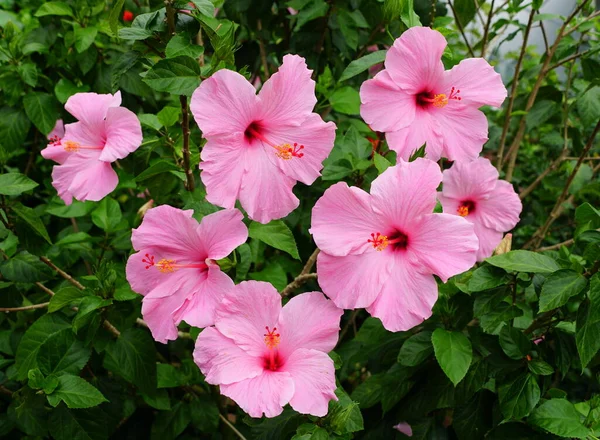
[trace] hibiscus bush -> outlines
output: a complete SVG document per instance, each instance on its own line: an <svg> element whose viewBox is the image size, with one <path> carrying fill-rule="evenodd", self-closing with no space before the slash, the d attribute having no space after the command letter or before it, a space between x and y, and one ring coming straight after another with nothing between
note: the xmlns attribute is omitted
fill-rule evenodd
<svg viewBox="0 0 600 440"><path fill-rule="evenodd" d="M0 437L61 440L156 439L533 439L600 438L600 159L597 135L600 128L600 22L592 0L287 0L0 0Z"/></svg>

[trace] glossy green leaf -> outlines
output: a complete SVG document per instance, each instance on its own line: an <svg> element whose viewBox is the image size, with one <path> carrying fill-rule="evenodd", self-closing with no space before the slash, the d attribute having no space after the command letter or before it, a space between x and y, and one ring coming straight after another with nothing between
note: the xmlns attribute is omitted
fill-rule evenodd
<svg viewBox="0 0 600 440"><path fill-rule="evenodd" d="M38 186L38 184L24 175L19 173L7 173L0 175L0 194L9 196L13 196L18 195L24 192L29 191Z"/></svg>
<svg viewBox="0 0 600 440"><path fill-rule="evenodd" d="M539 300L539 311L542 312L552 310L566 304L569 299L583 291L587 287L587 282L586 278L574 271L565 269L554 272L550 275L543 284Z"/></svg>
<svg viewBox="0 0 600 440"><path fill-rule="evenodd" d="M452 382L456 386L465 376L471 363L473 354L471 343L467 337L463 334L458 332L453 332L438 328L432 333L432 342L436 358L440 366L446 375Z"/></svg>
<svg viewBox="0 0 600 440"><path fill-rule="evenodd" d="M274 220L267 224L252 222L249 227L249 237L255 239L259 240L272 247L286 252L296 259L300 259L294 237L291 231L283 221L279 220Z"/></svg>

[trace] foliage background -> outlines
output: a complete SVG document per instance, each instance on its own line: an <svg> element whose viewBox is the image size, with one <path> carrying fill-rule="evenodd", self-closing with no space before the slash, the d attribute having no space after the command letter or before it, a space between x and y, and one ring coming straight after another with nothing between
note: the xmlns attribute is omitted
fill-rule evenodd
<svg viewBox="0 0 600 440"><path fill-rule="evenodd" d="M0 0L0 308L0 388L0 438L108 439L240 438L309 440L406 438L391 427L402 421L410 422L416 439L504 439L595 438L600 435L599 361L600 337L600 211L600 159L595 138L600 117L599 25L592 1L581 1L571 17L539 13L543 0L385 0L229 0L163 1L153 0L63 0ZM187 98L203 79L222 67L236 70L258 83L274 72L286 52L305 56L317 82L318 112L338 125L335 147L320 178L312 187L296 185L300 208L268 228L250 223L250 240L230 256L227 270L234 280L267 280L287 294L319 289L314 275L294 281L316 248L308 232L311 208L326 188L341 179L368 190L371 181L395 160L380 134L374 133L360 120L358 90L371 66L384 60L385 49L408 27L420 24L437 28L450 42L443 59L447 69L466 57L483 55L494 64L501 60L509 95L501 111L487 111L491 134L482 154L501 165L502 176L514 184L524 203L523 219L513 234L513 252L498 256L441 286L433 317L409 332L390 333L363 311L345 312L340 341L335 350L339 402L332 402L327 418L299 415L288 408L276 419L252 420L207 384L190 356L198 330L181 325L181 338L166 345L156 344L139 320L141 297L129 290L123 267L131 250L130 235L150 201L194 210L197 219L218 209L206 202L197 167L202 138L193 120L189 127L189 158L185 147ZM145 131L143 147L119 163L118 190L100 202L76 202L66 208L51 185L51 163L38 154L58 117L71 122L62 105L76 92L112 93L122 90L124 106L137 113ZM537 50L526 42L530 29L542 26L548 45ZM522 48L500 60L502 43L524 37ZM562 25L554 36L543 28L551 20ZM122 22L123 9L133 12L134 23ZM528 16L527 25L515 19L519 12Z"/></svg>

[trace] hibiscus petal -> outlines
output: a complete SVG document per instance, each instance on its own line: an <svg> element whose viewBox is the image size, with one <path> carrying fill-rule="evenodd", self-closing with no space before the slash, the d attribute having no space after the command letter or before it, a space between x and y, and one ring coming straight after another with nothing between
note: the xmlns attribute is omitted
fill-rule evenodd
<svg viewBox="0 0 600 440"><path fill-rule="evenodd" d="M216 266L209 266L208 275L204 281L198 283L196 290L186 298L182 306L174 315L175 322L180 322L183 320L190 325L196 327L203 328L214 324L215 318L215 311L226 293L230 291L234 286L233 280Z"/></svg>
<svg viewBox="0 0 600 440"><path fill-rule="evenodd" d="M416 99L414 95L407 93L394 83L388 72L385 70L376 75L374 78L366 81L362 84L360 90L361 106L360 111L361 115L365 121L373 130L386 132L393 131L409 126L415 118L416 106Z"/></svg>
<svg viewBox="0 0 600 440"><path fill-rule="evenodd" d="M119 107L121 104L121 94L119 90L115 95L110 94L84 93L78 93L70 97L65 104L65 109L78 120L83 122L87 125L96 127L103 126L108 109L112 107Z"/></svg>
<svg viewBox="0 0 600 440"><path fill-rule="evenodd" d="M407 234L411 224L417 222L421 216L432 212L436 204L436 190L442 179L442 174L438 165L434 162L423 158L419 158L412 162L406 162L400 159L397 165L389 168L372 182L371 188L372 204L373 210L384 217L389 224Z"/></svg>
<svg viewBox="0 0 600 440"><path fill-rule="evenodd" d="M63 150L67 142L74 142L84 147L91 147L95 149L101 150L106 140L105 124L104 119L101 123L93 124L89 124L88 122L84 121L77 122L65 125L65 135L61 142Z"/></svg>
<svg viewBox="0 0 600 440"><path fill-rule="evenodd" d="M300 158L294 157L288 160L275 157L275 150L272 151L273 159L282 172L287 176L304 183L309 186L320 176L323 166L322 162L327 158L334 145L336 125L332 122L324 122L318 114L314 113L308 115L301 126L285 125L274 126L270 125L264 127L264 136L276 145L289 144L292 149L297 145L305 147L299 151L304 155Z"/></svg>
<svg viewBox="0 0 600 440"><path fill-rule="evenodd" d="M396 131L386 133L386 140L390 149L396 151L398 159L403 159L408 161L413 154L425 144L425 157L433 161L437 161L441 158L443 149L443 142L440 133L440 128L438 123L431 113L421 108L417 108L413 122L409 126Z"/></svg>
<svg viewBox="0 0 600 440"><path fill-rule="evenodd" d="M64 123L62 119L58 119L56 122L54 127L51 132L47 135L47 139L50 140L55 137L62 139L65 133Z"/></svg>
<svg viewBox="0 0 600 440"><path fill-rule="evenodd" d="M235 383L261 375L263 370L262 359L251 356L236 345L234 341L226 337L213 327L210 327L203 330L197 338L193 354L194 360L204 375L206 382L214 385Z"/></svg>
<svg viewBox="0 0 600 440"><path fill-rule="evenodd" d="M245 242L248 237L248 230L243 221L243 214L237 209L226 209L208 215L202 218L198 230L203 245L208 257L215 260L219 260L226 257L236 248Z"/></svg>
<svg viewBox="0 0 600 440"><path fill-rule="evenodd" d="M99 201L114 190L118 183L118 176L109 163L103 162L98 159L100 151L88 151L84 153L74 153L61 165L55 166L52 173L53 185L57 190L59 195L67 205L71 204L73 198L82 201L88 200L95 201Z"/></svg>
<svg viewBox="0 0 600 440"><path fill-rule="evenodd" d="M260 356L266 352L267 348L264 341L267 326L271 329L277 325L281 308L281 298L278 292L270 283L253 281L246 281L239 284L226 295L216 312L215 327L224 335L234 340L237 345L253 356Z"/></svg>
<svg viewBox="0 0 600 440"><path fill-rule="evenodd" d="M430 214L423 217L410 236L409 240L408 251L414 265L418 267L423 265L433 273L437 275L445 282L451 277L469 269L475 264L478 241L472 224L460 216L448 214Z"/></svg>
<svg viewBox="0 0 600 440"><path fill-rule="evenodd" d="M204 137L208 137L220 134L230 134L238 132L243 133L254 120L256 115L258 101L254 87L241 74L226 69L222 69L213 74L210 78L202 82L192 95L190 107L196 121L203 133Z"/></svg>
<svg viewBox="0 0 600 440"><path fill-rule="evenodd" d="M473 222L475 234L478 236L479 246L477 253L477 261L482 261L491 256L496 248L500 243L504 235L504 233L488 227L484 226L479 219L474 219Z"/></svg>
<svg viewBox="0 0 600 440"><path fill-rule="evenodd" d="M203 254L203 246L197 231L199 222L192 218L193 210L182 210L166 205L161 205L147 211L141 225L136 229L132 229L132 244L134 249L155 248L160 250L162 258L180 260L184 262L203 262L208 256Z"/></svg>
<svg viewBox="0 0 600 440"><path fill-rule="evenodd" d="M124 157L138 149L142 142L143 138L141 125L136 115L131 111L121 106L116 108L109 108L106 115L105 128L106 136L106 142L100 156L100 160L108 162L113 162Z"/></svg>
<svg viewBox="0 0 600 440"><path fill-rule="evenodd" d="M372 233L381 232L382 220L372 211L370 202L371 196L360 188L350 187L344 182L339 182L327 189L324 194L316 203L312 211L312 226L309 231L313 236L318 248L327 253L340 256L351 254L362 253L373 247L368 241Z"/></svg>
<svg viewBox="0 0 600 440"><path fill-rule="evenodd" d="M467 161L455 162L451 168L443 172L443 196L463 201L466 200L477 201L488 196L494 189L498 180L498 172L488 159L480 157L473 161Z"/></svg>
<svg viewBox="0 0 600 440"><path fill-rule="evenodd" d="M333 256L329 255L324 252L319 253L317 260L317 269L319 284L325 293L338 307L346 309L362 308L370 306L379 294L383 286L388 280L393 269L394 259L390 257L390 251L385 251L380 252L373 249L361 255Z"/></svg>
<svg viewBox="0 0 600 440"><path fill-rule="evenodd" d="M442 81L444 69L441 58L447 42L441 33L426 27L412 27L403 33L389 50L386 57L385 66L394 82L408 93L415 94L430 90Z"/></svg>
<svg viewBox="0 0 600 440"><path fill-rule="evenodd" d="M275 417L283 412L283 408L290 400L294 394L295 389L293 381L288 372L277 372L265 371L260 376L227 385L221 385L220 389L222 394L229 397L233 400L247 413L252 417L259 418L264 414L267 417Z"/></svg>
<svg viewBox="0 0 600 440"><path fill-rule="evenodd" d="M451 70L444 72L444 86L443 90L450 91L452 87L460 91L461 103L467 105L471 104L479 107L484 105L488 105L499 108L507 96L507 91L502 81L501 77L487 61L482 58L470 58L462 60L458 65L455 65Z"/></svg>
<svg viewBox="0 0 600 440"><path fill-rule="evenodd" d="M308 69L304 58L297 55L288 54L283 57L283 62L277 73L273 74L265 83L258 95L260 103L260 108L257 119L265 126L272 127L280 125L294 125L299 126L305 118L309 116L317 102L315 94L315 83L311 78L312 70Z"/></svg>
<svg viewBox="0 0 600 440"><path fill-rule="evenodd" d="M489 228L502 232L506 232L514 228L519 221L519 217L522 210L522 204L519 197L510 183L503 180L498 180L493 191L490 192L487 199L482 200L477 203L475 214L480 218L483 225Z"/></svg>
<svg viewBox="0 0 600 440"><path fill-rule="evenodd" d="M409 264L406 258L401 255L396 255L397 262L388 281L383 286L382 292L371 306L366 309L371 315L380 319L387 330L392 331L405 331L421 323L431 316L434 303L437 299L438 289L434 277L429 274L420 273L415 266Z"/></svg>
<svg viewBox="0 0 600 440"><path fill-rule="evenodd" d="M340 327L340 319L343 313L333 302L325 298L321 292L310 292L301 294L291 299L282 309L277 327L281 336L281 342L278 348L281 356L286 358L295 350L303 348L317 350L327 353L333 349L337 343Z"/></svg>
<svg viewBox="0 0 600 440"><path fill-rule="evenodd" d="M480 111L474 108L462 105L456 106L449 105L443 108L437 109L436 118L441 128L441 132L444 143L444 149L443 156L453 161L469 161L477 158L488 138L488 122L486 116Z"/></svg>
<svg viewBox="0 0 600 440"><path fill-rule="evenodd" d="M295 391L290 401L292 408L302 414L310 414L321 418L327 414L329 401L334 400L338 400L335 394L336 384L334 362L325 352L309 349L298 349L290 355L282 369L290 374L295 386Z"/></svg>
<svg viewBox="0 0 600 440"><path fill-rule="evenodd" d="M73 155L73 153L65 150L64 145L59 144L54 146L51 142L48 146L41 151L41 154L45 159L52 160L62 165L69 157Z"/></svg>
<svg viewBox="0 0 600 440"><path fill-rule="evenodd" d="M245 174L244 145L244 141L243 134L239 133L236 135L211 137L202 149L201 156L202 160L199 165L201 172L200 177L207 190L207 200L211 203L226 208L233 208L238 197L242 180Z"/></svg>
<svg viewBox="0 0 600 440"><path fill-rule="evenodd" d="M241 183L239 198L242 206L250 218L261 223L267 223L272 220L284 217L298 207L299 201L292 191L295 180L283 174L269 155L272 151L266 151L265 148L271 150L271 147L262 147L258 143L254 143L245 153L246 173Z"/></svg>

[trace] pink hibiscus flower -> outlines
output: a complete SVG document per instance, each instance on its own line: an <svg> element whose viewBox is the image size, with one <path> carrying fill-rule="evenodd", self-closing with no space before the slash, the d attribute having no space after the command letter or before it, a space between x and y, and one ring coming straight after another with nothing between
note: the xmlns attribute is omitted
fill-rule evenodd
<svg viewBox="0 0 600 440"><path fill-rule="evenodd" d="M214 312L226 291L233 287L233 281L221 271L216 261L225 257L247 240L248 232L242 221L243 215L238 209L224 210L205 216L199 224L192 216L193 210L184 211L165 204L147 211L140 226L132 231L132 245L137 252L130 256L126 268L127 279L134 291L144 296L142 303L142 314L150 329L155 340L163 343L177 338L177 326L183 319L192 326L205 327L214 324Z"/></svg>
<svg viewBox="0 0 600 440"><path fill-rule="evenodd" d="M53 160L59 164L52 171L53 185L57 190L59 195L67 205L71 204L73 198L82 201L86 200L99 201L115 189L118 183L117 173L112 169L111 163L126 156L137 149L142 141L142 132L140 123L136 115L128 109L120 107L121 96L119 91L115 94L79 93L69 97L64 108L76 118L78 122L66 125L64 137L57 142L53 141L41 153L44 158Z"/></svg>
<svg viewBox="0 0 600 440"><path fill-rule="evenodd" d="M50 145L57 146L61 146L61 141L64 136L65 132L64 124L62 119L57 120L55 125L51 132L47 136Z"/></svg>
<svg viewBox="0 0 600 440"><path fill-rule="evenodd" d="M385 69L361 86L361 116L374 130L384 132L390 148L398 152L398 157L408 160L412 153L426 143L426 157L436 162L441 156L453 160L470 160L476 158L487 140L488 124L486 117L478 108L484 105L500 107L507 94L499 74L482 58L473 58L464 60L446 72L440 59L447 43L442 34L427 27L413 27L403 33L386 55Z"/></svg>
<svg viewBox="0 0 600 440"><path fill-rule="evenodd" d="M477 260L481 261L490 256L502 240L504 233L514 228L519 221L519 217L522 210L522 204L511 184L503 180L499 180L498 172L488 159L479 158L471 162L456 162L450 169L443 171L443 191L438 195L444 212L463 217L474 225L475 232L479 240L479 249L477 253Z"/></svg>
<svg viewBox="0 0 600 440"><path fill-rule="evenodd" d="M220 386L221 393L231 398L252 417L274 417L280 414L287 402L298 412L321 417L327 414L329 400L337 400L334 365L327 353L337 344L340 318L343 312L319 292L304 293L293 298L282 308L281 297L271 284L263 282L247 281L239 284L226 295L215 314L215 326L204 329L197 339L194 354L194 360L205 376L208 383Z"/></svg>
<svg viewBox="0 0 600 440"><path fill-rule="evenodd" d="M442 179L442 174L436 163L426 159L418 159L410 163L399 159L398 165L389 168L371 183L371 194L355 187L348 187L344 181L331 186L313 207L311 232L320 251L317 263L319 284L336 305L345 309L364 308L372 315L381 319L385 328L391 331L407 330L427 319L437 298L438 288L433 273L445 282L452 276L463 272L474 266L478 244L473 225L459 216L432 213L436 203L436 190Z"/></svg>
<svg viewBox="0 0 600 440"><path fill-rule="evenodd" d="M207 200L212 203L230 209L238 199L251 218L262 223L286 216L298 206L299 201L291 190L298 180L310 186L319 176L323 161L331 151L335 136L335 124L331 122L325 123L320 116L312 111L317 101L314 92L315 84L303 58L296 55L286 55L279 71L266 81L258 95L251 83L238 73L228 70L220 70L201 84L192 97L191 109L198 124L208 142L202 149L201 178L207 189Z"/></svg>

